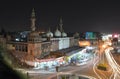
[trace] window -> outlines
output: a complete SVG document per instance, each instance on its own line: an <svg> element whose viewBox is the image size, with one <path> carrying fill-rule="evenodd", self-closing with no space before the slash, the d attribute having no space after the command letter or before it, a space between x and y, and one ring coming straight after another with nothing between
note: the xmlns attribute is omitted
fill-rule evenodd
<svg viewBox="0 0 120 79"><path fill-rule="evenodd" d="M28 49L26 45L25 47L25 51L28 52Z"/></svg>

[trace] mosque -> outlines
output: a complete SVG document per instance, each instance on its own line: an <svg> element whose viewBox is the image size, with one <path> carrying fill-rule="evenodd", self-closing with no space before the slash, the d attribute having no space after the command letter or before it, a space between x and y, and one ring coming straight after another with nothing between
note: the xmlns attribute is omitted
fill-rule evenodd
<svg viewBox="0 0 120 79"><path fill-rule="evenodd" d="M50 28L44 35L40 35L42 34L38 31L36 31L36 25L35 27L36 23L35 25L36 18L34 8L32 11L31 17L30 21L31 19L31 30L28 34L26 38L27 38L27 41L11 41L7 43L7 47L8 49L13 51L16 56L22 60L23 58L23 60L34 61L35 58L41 58L43 56L48 55L51 51L55 51L68 48L71 47L76 46L76 44L74 38L75 37L68 37L66 32L64 31L63 26L62 18L60 18L59 23L59 28L58 26L54 32L51 32ZM78 41L77 42L78 44Z"/></svg>

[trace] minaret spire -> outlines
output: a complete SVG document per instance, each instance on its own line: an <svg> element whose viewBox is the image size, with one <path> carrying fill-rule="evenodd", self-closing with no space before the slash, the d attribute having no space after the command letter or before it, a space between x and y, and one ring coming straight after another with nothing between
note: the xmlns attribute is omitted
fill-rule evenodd
<svg viewBox="0 0 120 79"><path fill-rule="evenodd" d="M35 31L36 27L35 26L36 17L35 19L35 11L33 7L31 17L31 31Z"/></svg>
<svg viewBox="0 0 120 79"><path fill-rule="evenodd" d="M49 26L48 32L52 32L51 31Z"/></svg>
<svg viewBox="0 0 120 79"><path fill-rule="evenodd" d="M61 33L63 30L63 26L62 28L63 24L62 17L60 17L60 19L59 24Z"/></svg>

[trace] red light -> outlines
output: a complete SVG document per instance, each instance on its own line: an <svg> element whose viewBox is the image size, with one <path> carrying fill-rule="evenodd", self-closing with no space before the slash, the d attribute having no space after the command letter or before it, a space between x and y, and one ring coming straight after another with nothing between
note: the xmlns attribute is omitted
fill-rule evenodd
<svg viewBox="0 0 120 79"><path fill-rule="evenodd" d="M118 35L114 35L114 37L118 37Z"/></svg>
<svg viewBox="0 0 120 79"><path fill-rule="evenodd" d="M118 34L114 34L113 37L114 38L118 38Z"/></svg>

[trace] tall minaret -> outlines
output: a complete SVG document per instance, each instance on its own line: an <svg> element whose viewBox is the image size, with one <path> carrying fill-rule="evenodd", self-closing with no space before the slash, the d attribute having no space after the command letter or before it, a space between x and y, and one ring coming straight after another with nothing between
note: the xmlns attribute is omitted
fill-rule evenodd
<svg viewBox="0 0 120 79"><path fill-rule="evenodd" d="M33 8L31 16L31 31L35 31L36 27L35 26L35 21L36 21L34 8Z"/></svg>
<svg viewBox="0 0 120 79"><path fill-rule="evenodd" d="M62 28L63 24L62 17L60 17L60 23L59 21L60 31L63 32L63 26Z"/></svg>

